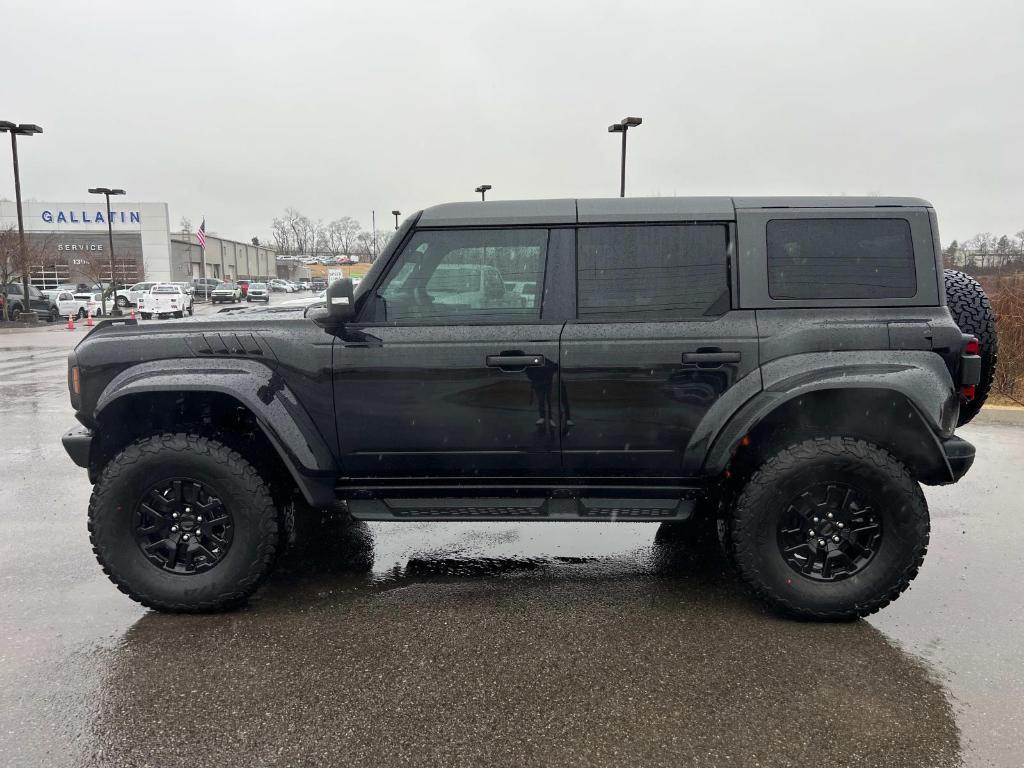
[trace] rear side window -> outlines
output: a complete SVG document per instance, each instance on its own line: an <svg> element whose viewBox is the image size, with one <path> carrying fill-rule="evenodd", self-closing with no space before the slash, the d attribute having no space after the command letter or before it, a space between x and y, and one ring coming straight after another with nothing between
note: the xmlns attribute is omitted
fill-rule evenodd
<svg viewBox="0 0 1024 768"><path fill-rule="evenodd" d="M722 314L729 309L726 225L648 225L580 228L578 236L578 318L636 321L676 320Z"/></svg>
<svg viewBox="0 0 1024 768"><path fill-rule="evenodd" d="M904 219L778 219L767 222L767 250L769 295L774 299L874 299L914 297L917 292L916 273L910 224Z"/></svg>

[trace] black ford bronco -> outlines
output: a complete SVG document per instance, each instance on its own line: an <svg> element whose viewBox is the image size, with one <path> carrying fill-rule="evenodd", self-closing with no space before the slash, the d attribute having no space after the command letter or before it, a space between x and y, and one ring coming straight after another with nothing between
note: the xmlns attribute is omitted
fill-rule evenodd
<svg viewBox="0 0 1024 768"><path fill-rule="evenodd" d="M294 519L335 507L360 520L656 521L675 528L713 526L735 566L757 594L783 613L833 620L869 614L898 597L916 575L929 543L929 514L920 484L954 483L969 469L976 451L953 431L979 411L991 383L996 357L994 317L980 286L964 274L942 270L935 212L924 200L897 198L707 198L551 200L445 204L410 216L354 292L351 279L334 282L322 303L303 308L243 309L155 325L105 319L69 355L69 388L79 425L62 438L68 452L95 484L88 511L92 545L103 568L120 589L147 606L166 611L211 611L239 604L256 590L289 540Z"/></svg>

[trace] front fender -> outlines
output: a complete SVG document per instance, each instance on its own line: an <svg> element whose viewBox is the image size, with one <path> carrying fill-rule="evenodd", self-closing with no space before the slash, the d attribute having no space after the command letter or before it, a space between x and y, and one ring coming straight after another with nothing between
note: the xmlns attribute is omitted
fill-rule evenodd
<svg viewBox="0 0 1024 768"><path fill-rule="evenodd" d="M958 413L959 400L946 365L940 356L932 352L901 351L849 351L800 354L776 360L761 367L763 389L740 406L715 434L706 453L685 456L690 469L716 475L724 469L742 437L750 432L769 414L790 401L813 392L839 389L889 391L903 396L910 402L932 437L935 450L940 451L939 439L952 436Z"/></svg>
<svg viewBox="0 0 1024 768"><path fill-rule="evenodd" d="M333 455L320 431L278 373L260 362L238 359L196 359L154 360L132 366L119 374L107 385L96 404L93 417L98 418L100 413L121 398L145 393L202 391L222 393L233 398L250 411L290 472L308 502L318 507L333 503L337 466Z"/></svg>

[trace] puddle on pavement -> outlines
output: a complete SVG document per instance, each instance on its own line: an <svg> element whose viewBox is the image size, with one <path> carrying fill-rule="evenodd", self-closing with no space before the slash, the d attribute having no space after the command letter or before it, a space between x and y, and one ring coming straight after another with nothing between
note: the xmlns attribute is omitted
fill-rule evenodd
<svg viewBox="0 0 1024 768"><path fill-rule="evenodd" d="M106 657L86 742L102 747L104 759L117 764L217 765L298 764L315 755L324 764L565 765L784 765L809 762L857 765L958 766L959 737L947 695L924 664L895 647L866 621L830 625L784 621L762 611L731 574L713 542L696 543L652 524L411 524L340 525L320 532L286 558L272 579L245 610L210 616L144 615Z"/></svg>

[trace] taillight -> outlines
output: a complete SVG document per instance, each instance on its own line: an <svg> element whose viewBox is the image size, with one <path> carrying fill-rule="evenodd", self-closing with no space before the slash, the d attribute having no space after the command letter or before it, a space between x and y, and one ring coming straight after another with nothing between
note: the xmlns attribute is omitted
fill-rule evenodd
<svg viewBox="0 0 1024 768"><path fill-rule="evenodd" d="M961 395L964 400L969 401L974 399L976 389L975 385L966 385L961 387Z"/></svg>
<svg viewBox="0 0 1024 768"><path fill-rule="evenodd" d="M980 355L980 347L978 339L975 337L971 337L964 347L964 354L971 355Z"/></svg>

